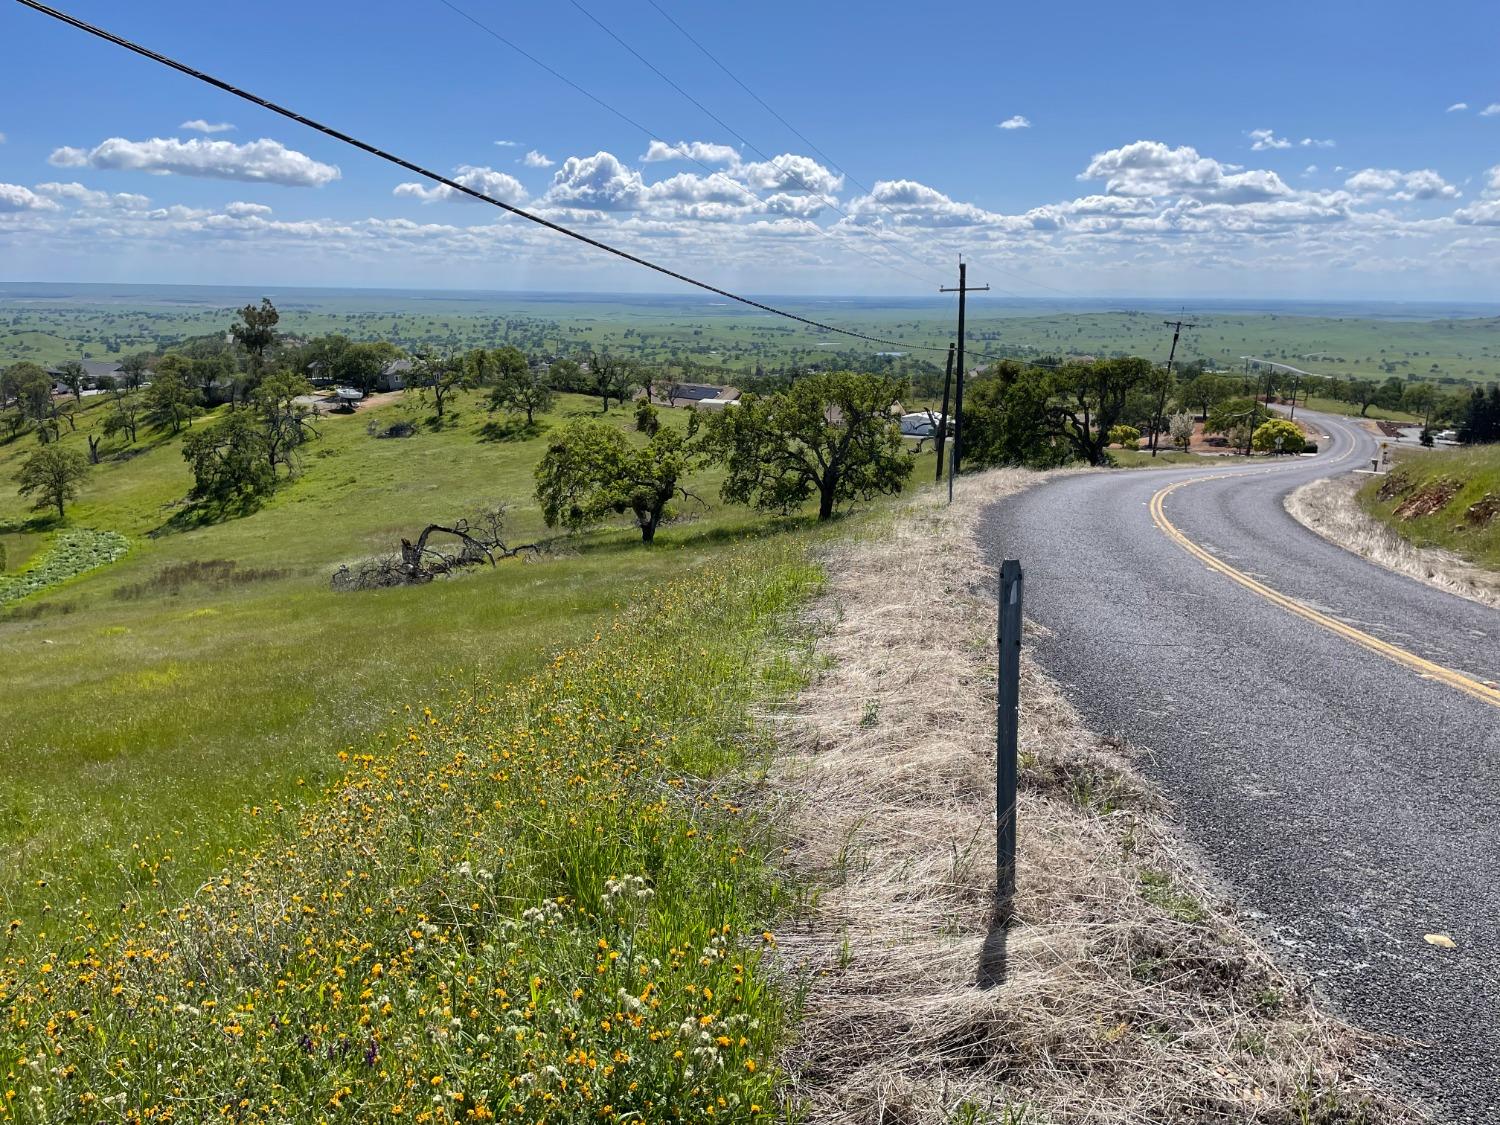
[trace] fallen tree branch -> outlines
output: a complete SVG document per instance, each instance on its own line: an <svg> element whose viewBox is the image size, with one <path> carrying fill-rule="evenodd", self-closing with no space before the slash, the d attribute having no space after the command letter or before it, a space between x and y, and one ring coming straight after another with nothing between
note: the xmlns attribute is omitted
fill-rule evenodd
<svg viewBox="0 0 1500 1125"><path fill-rule="evenodd" d="M358 590L424 584L463 568L484 563L494 566L498 561L517 557L526 552L540 554L544 546L535 542L509 547L502 539L506 509L502 507L488 511L473 519L463 519L451 525L429 523L414 541L403 537L397 554L367 561L354 568L344 564L332 575L331 584L335 590ZM459 540L458 550L445 550L429 543L434 534L449 535Z"/></svg>

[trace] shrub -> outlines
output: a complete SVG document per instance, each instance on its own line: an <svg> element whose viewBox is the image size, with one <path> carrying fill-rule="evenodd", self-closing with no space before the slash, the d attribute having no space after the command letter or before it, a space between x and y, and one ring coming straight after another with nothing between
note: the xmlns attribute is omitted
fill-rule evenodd
<svg viewBox="0 0 1500 1125"><path fill-rule="evenodd" d="M650 436L654 435L659 430L661 425L657 409L648 399L643 397L637 403L635 413L637 431Z"/></svg>
<svg viewBox="0 0 1500 1125"><path fill-rule="evenodd" d="M1109 428L1108 439L1110 443L1129 449L1137 449L1141 435L1139 429L1125 424L1118 424Z"/></svg>
<svg viewBox="0 0 1500 1125"><path fill-rule="evenodd" d="M1180 450L1185 451L1189 449L1194 430L1194 422L1191 414L1185 413L1172 414L1169 425L1169 432L1174 445Z"/></svg>
<svg viewBox="0 0 1500 1125"><path fill-rule="evenodd" d="M1272 419L1261 424L1254 432L1252 439L1252 447L1255 451L1262 452L1296 454L1303 451L1305 440L1301 430L1293 423L1284 419Z"/></svg>

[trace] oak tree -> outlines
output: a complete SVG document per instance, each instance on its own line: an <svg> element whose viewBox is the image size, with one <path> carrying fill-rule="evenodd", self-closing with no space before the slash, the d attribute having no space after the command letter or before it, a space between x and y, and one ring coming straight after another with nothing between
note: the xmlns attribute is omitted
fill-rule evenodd
<svg viewBox="0 0 1500 1125"><path fill-rule="evenodd" d="M837 372L805 376L784 391L764 396L749 395L711 418L706 445L724 459L728 474L721 489L724 500L788 512L816 495L819 520L828 520L841 505L900 491L913 469L913 457L903 445L898 422L890 411L904 389L901 381L883 375Z"/></svg>
<svg viewBox="0 0 1500 1125"><path fill-rule="evenodd" d="M22 464L17 478L20 494L35 497L34 510L44 510L55 507L59 520L65 516L65 503L77 497L80 484L88 475L90 467L84 456L73 450L65 449L54 443L37 450Z"/></svg>

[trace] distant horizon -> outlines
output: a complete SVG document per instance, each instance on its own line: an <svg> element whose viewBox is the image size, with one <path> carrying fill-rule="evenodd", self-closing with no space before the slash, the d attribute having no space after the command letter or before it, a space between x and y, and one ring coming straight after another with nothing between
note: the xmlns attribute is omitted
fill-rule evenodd
<svg viewBox="0 0 1500 1125"><path fill-rule="evenodd" d="M501 288L429 286L298 284L294 282L148 282L20 279L0 279L0 300L21 299L28 295L8 292L15 287L43 290L89 290L148 293L154 290L217 291L266 295L281 291L328 295L435 296L470 296L520 300L596 300L612 303L673 301L709 305L738 304L727 297L691 288L678 291L556 288ZM1269 307L1443 308L1500 315L1500 300L1469 297L1429 297L1417 298L1326 295L1322 297L1208 294L1159 296L1127 293L1026 296L995 292L971 294L971 309L981 312L986 305L1055 307L1121 303L1187 310L1209 306L1246 308ZM748 290L739 295L764 300L813 303L846 302L876 308L910 304L952 305L956 301L950 294L870 294Z"/></svg>

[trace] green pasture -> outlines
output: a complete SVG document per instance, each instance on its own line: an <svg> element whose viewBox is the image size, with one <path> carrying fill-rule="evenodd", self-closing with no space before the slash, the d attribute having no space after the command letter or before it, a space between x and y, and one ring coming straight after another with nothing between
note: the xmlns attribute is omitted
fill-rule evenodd
<svg viewBox="0 0 1500 1125"><path fill-rule="evenodd" d="M421 588L335 594L328 584L335 567L391 552L429 522L444 523L506 503L512 544L550 539L532 496L532 470L546 443L546 433L521 440L492 439L506 424L475 394L460 396L440 429L413 396L356 415L324 417L299 473L254 514L210 526L176 530L191 479L177 437L154 435L130 450L109 442L65 525L120 532L132 542L124 559L0 611L0 692L8 703L0 737L0 843L16 861L0 867L0 910L24 918L111 901L140 878L138 845L173 859L152 877L180 889L255 839L258 824L243 809L295 804L339 768L338 754L384 728L412 700L430 698L455 675L509 681L541 665L553 648L582 641L621 605L648 600L660 585L769 531L805 534L809 523L718 504L716 473L704 471L688 483L708 504L684 502L649 550L625 523L562 541L540 562L515 560ZM0 529L13 571L48 549L57 529L51 516L33 513L12 484L19 464L37 445L30 434L0 445ZM104 415L104 406L88 399L65 443L80 449ZM546 425L600 412L597 401L564 394ZM374 438L366 427L405 416L421 423L410 438ZM633 431L631 412L615 407L608 420ZM913 481L931 476L931 453L920 458ZM686 411L662 411L668 425L685 425Z"/></svg>

